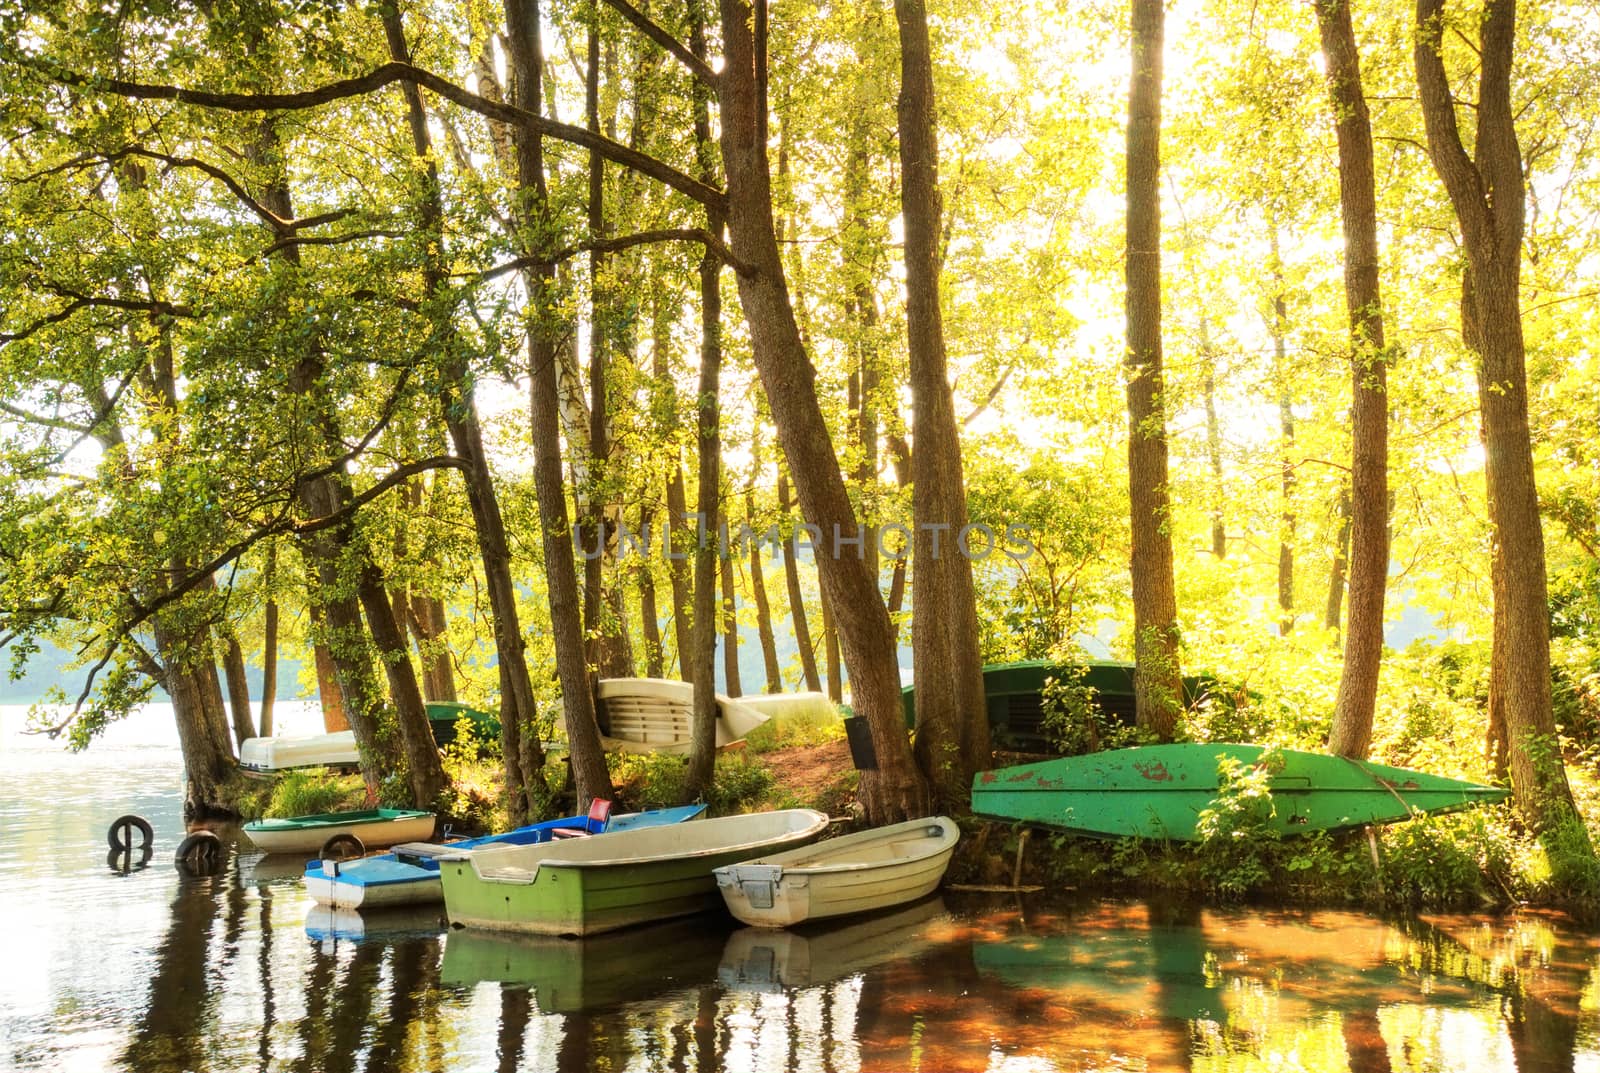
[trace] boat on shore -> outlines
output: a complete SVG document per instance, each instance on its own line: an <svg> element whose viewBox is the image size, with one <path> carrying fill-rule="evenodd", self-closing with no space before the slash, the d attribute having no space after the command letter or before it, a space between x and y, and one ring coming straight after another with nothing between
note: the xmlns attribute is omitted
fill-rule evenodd
<svg viewBox="0 0 1600 1073"><path fill-rule="evenodd" d="M346 730L319 735L288 737L275 736L248 738L240 744L238 765L246 772L269 774L305 767L356 768L359 764L359 754L353 731Z"/></svg>
<svg viewBox="0 0 1600 1073"><path fill-rule="evenodd" d="M293 817L264 819L245 824L242 830L255 845L267 853L316 853L331 838L341 835L355 836L366 847L386 847L406 842L422 842L432 836L436 817L432 812L413 810L369 809Z"/></svg>
<svg viewBox="0 0 1600 1073"><path fill-rule="evenodd" d="M537 934L585 936L712 909L722 905L713 871L717 867L804 845L820 837L829 823L827 815L810 809L791 809L716 818L665 827L618 832L601 838L573 839L527 846L489 847L439 861L447 913L452 925Z"/></svg>
<svg viewBox="0 0 1600 1073"><path fill-rule="evenodd" d="M960 836L955 822L943 816L916 820L863 831L792 850L718 868L715 872L718 887L731 914L751 926L782 928L811 920L883 910L923 898L939 886Z"/></svg>
<svg viewBox="0 0 1600 1073"><path fill-rule="evenodd" d="M1420 814L1449 812L1503 800L1510 792L1501 788L1346 758L1252 745L1181 743L1101 752L977 773L973 781L972 806L976 815L1056 828L1093 837L1133 837L1195 842L1200 812L1212 807L1220 788L1219 764L1225 761L1268 771L1273 814L1264 820L1270 828L1284 835L1400 821Z"/></svg>
<svg viewBox="0 0 1600 1073"><path fill-rule="evenodd" d="M700 817L706 807L701 804L612 816L602 826L590 827L587 816L572 816L532 824L507 832L441 844L423 843L402 843L389 853L350 861L312 860L305 865L304 888L317 904L344 909L368 909L440 903L443 897L439 868L439 858L473 852L483 847L529 845L552 841L558 831L577 831L596 837L621 831L683 822Z"/></svg>
<svg viewBox="0 0 1600 1073"><path fill-rule="evenodd" d="M605 751L641 754L656 753L687 755L692 743L693 711L693 686L689 683L665 679L627 678L600 680L597 687L598 713ZM752 705L719 694L717 698L716 747L720 749L735 746L770 716Z"/></svg>

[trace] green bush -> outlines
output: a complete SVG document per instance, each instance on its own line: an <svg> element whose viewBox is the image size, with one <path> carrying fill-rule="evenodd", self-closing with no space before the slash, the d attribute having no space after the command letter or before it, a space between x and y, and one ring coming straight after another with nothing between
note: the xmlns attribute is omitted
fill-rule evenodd
<svg viewBox="0 0 1600 1073"><path fill-rule="evenodd" d="M331 812L360 806L364 797L364 789L359 776L338 776L319 769L290 771L279 777L275 783L264 813L268 817L283 818Z"/></svg>
<svg viewBox="0 0 1600 1073"><path fill-rule="evenodd" d="M1280 838L1272 823L1276 813L1270 790L1270 778L1282 768L1282 755L1270 750L1263 752L1255 764L1247 765L1230 756L1220 758L1218 764L1218 793L1211 806L1201 811L1195 828L1199 837L1195 852L1201 876L1208 887L1228 897L1237 897L1263 887L1272 876L1272 867Z"/></svg>

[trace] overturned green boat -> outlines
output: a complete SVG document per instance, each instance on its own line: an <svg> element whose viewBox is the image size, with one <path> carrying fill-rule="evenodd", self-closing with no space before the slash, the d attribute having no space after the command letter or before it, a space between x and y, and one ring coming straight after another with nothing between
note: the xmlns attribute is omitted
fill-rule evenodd
<svg viewBox="0 0 1600 1073"><path fill-rule="evenodd" d="M1273 806L1269 826L1283 835L1393 822L1421 814L1448 812L1503 800L1509 790L1403 769L1327 755L1249 745L1185 743L1116 750L980 772L973 781L972 810L980 816L1046 826L1095 837L1133 837L1182 841L1196 841L1198 816L1215 802L1220 785L1219 765L1230 759L1245 768L1266 767Z"/></svg>

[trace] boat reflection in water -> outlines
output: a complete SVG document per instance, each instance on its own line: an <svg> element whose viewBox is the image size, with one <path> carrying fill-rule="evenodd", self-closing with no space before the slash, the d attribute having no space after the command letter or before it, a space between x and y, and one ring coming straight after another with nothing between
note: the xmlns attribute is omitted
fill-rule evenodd
<svg viewBox="0 0 1600 1073"><path fill-rule="evenodd" d="M719 983L732 990L777 993L825 984L893 960L911 958L936 941L935 922L948 926L949 918L942 898L936 895L892 912L799 929L740 928L727 938L717 975Z"/></svg>

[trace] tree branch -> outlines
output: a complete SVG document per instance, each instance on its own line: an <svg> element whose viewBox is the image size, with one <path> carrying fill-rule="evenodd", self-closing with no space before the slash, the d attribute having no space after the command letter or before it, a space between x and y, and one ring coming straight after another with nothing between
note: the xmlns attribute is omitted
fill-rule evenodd
<svg viewBox="0 0 1600 1073"><path fill-rule="evenodd" d="M214 92L160 84L147 84L80 74L36 59L32 64L66 85L134 99L165 100L232 112L294 111L312 108L343 99L369 94L396 82L412 82L480 115L592 150L608 160L659 180L708 208L725 213L725 193L687 175L663 161L576 126L562 123L511 105L487 99L426 70L401 62L388 62L363 75L329 83L314 89L287 93Z"/></svg>
<svg viewBox="0 0 1600 1073"><path fill-rule="evenodd" d="M645 14L632 6L627 0L605 0L606 4L618 12L631 24L681 63L698 79L714 90L718 84L719 76L707 63Z"/></svg>
<svg viewBox="0 0 1600 1073"><path fill-rule="evenodd" d="M473 278L476 283L486 282L527 268L564 261L585 252L613 253L646 244L676 241L698 242L741 275L751 275L755 271L738 261L726 245L706 228L671 228L646 231L630 235L609 238L589 239L552 252L520 257L481 272Z"/></svg>
<svg viewBox="0 0 1600 1073"><path fill-rule="evenodd" d="M1441 48L1444 0L1416 0L1416 39L1413 53L1430 156L1455 208L1469 246L1487 241L1491 232L1482 178L1463 146L1454 110L1455 103L1444 67Z"/></svg>

